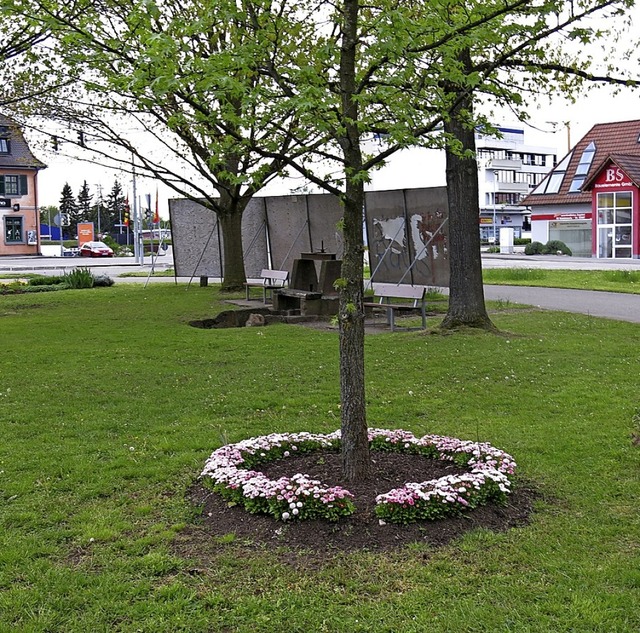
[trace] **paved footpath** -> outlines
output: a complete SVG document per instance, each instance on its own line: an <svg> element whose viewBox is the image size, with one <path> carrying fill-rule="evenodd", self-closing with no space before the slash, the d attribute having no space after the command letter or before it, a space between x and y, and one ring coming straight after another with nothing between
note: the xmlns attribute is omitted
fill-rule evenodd
<svg viewBox="0 0 640 633"><path fill-rule="evenodd" d="M490 300L501 300L516 303L536 306L541 308L586 314L593 316L640 323L640 295L632 294L536 287L514 286L484 285L485 299Z"/></svg>
<svg viewBox="0 0 640 633"><path fill-rule="evenodd" d="M594 316L640 323L640 295L594 291L572 290L552 288L513 286L484 285L485 298L489 300L501 300L548 309L587 314ZM619 270L640 271L640 260L627 259L622 260L551 256L528 256L516 253L511 255L485 254L481 255L483 268L509 268L591 270Z"/></svg>

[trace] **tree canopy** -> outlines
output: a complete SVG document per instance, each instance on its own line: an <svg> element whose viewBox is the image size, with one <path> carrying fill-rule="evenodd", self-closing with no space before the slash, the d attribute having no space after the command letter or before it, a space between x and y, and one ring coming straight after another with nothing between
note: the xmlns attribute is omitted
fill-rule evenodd
<svg viewBox="0 0 640 633"><path fill-rule="evenodd" d="M274 83L257 69L268 64L268 50L246 22L250 6L230 0L219 0L214 3L203 0L154 2L135 0L78 1L73 16L65 16L51 9L55 4L33 0L15 0L24 19L33 21L54 33L54 54L65 74L74 81L49 99L40 100L39 109L45 117L39 129L60 136L62 144L93 161L148 175L171 186L178 194L203 204L218 215L225 243L224 288L240 288L245 280L241 243L241 216L249 200L284 168L281 158L267 158L266 154L294 156L306 150L309 132L300 129L290 110L270 108Z"/></svg>

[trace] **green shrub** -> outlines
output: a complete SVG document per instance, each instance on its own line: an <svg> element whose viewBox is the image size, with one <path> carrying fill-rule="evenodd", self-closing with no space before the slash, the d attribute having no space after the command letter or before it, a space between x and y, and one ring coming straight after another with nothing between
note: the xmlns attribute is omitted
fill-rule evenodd
<svg viewBox="0 0 640 633"><path fill-rule="evenodd" d="M26 286L21 292L27 293L31 293L48 292L68 289L68 285L63 281L57 283L45 285L38 285L34 286L30 285Z"/></svg>
<svg viewBox="0 0 640 633"><path fill-rule="evenodd" d="M514 240L514 245L523 246L521 245L526 245L531 243L531 239L529 238L521 238L515 237Z"/></svg>
<svg viewBox="0 0 640 633"><path fill-rule="evenodd" d="M0 284L0 294L6 295L9 294L14 294L24 292L24 290L27 286L23 282L19 280L14 281L9 283L4 283Z"/></svg>
<svg viewBox="0 0 640 633"><path fill-rule="evenodd" d="M104 243L115 251L118 246L119 246L115 240L114 238L113 238L109 235L104 235L104 236L101 241L105 242Z"/></svg>
<svg viewBox="0 0 640 633"><path fill-rule="evenodd" d="M549 240L545 246L545 254L554 254L561 253L564 255L572 256L572 252L568 246L563 242L559 240Z"/></svg>
<svg viewBox="0 0 640 633"><path fill-rule="evenodd" d="M34 277L28 280L28 285L33 287L38 286L45 286L56 285L64 282L63 276L44 276L40 276Z"/></svg>
<svg viewBox="0 0 640 633"><path fill-rule="evenodd" d="M541 242L533 241L526 245L524 251L526 255L531 255L544 254L545 250L545 246Z"/></svg>
<svg viewBox="0 0 640 633"><path fill-rule="evenodd" d="M94 277L88 268L75 268L72 272L64 274L63 280L66 286L71 289L75 289L92 288L94 284Z"/></svg>

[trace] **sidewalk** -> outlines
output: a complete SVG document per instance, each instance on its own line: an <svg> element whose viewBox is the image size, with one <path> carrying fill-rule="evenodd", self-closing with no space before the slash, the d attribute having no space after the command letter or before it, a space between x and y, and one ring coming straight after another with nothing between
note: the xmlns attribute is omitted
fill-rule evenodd
<svg viewBox="0 0 640 633"><path fill-rule="evenodd" d="M505 301L547 309L576 313L636 323L640 323L640 295L636 294L614 293L608 292L522 286L484 285L485 300Z"/></svg>

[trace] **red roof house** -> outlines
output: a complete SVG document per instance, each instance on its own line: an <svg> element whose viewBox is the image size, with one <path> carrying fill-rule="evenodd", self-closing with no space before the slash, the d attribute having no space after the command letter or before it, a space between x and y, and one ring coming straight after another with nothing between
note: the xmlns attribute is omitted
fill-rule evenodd
<svg viewBox="0 0 640 633"><path fill-rule="evenodd" d="M46 166L33 155L25 140L20 127L12 120L0 114L0 228L3 232L0 236L0 255L27 255L39 254L39 219L37 195L37 172Z"/></svg>
<svg viewBox="0 0 640 633"><path fill-rule="evenodd" d="M640 176L640 120L595 125L555 167L523 202L532 209L532 240L545 243L550 240L561 240L569 246L575 255L616 258L640 257L640 244L637 238L640 221L638 208Z"/></svg>

